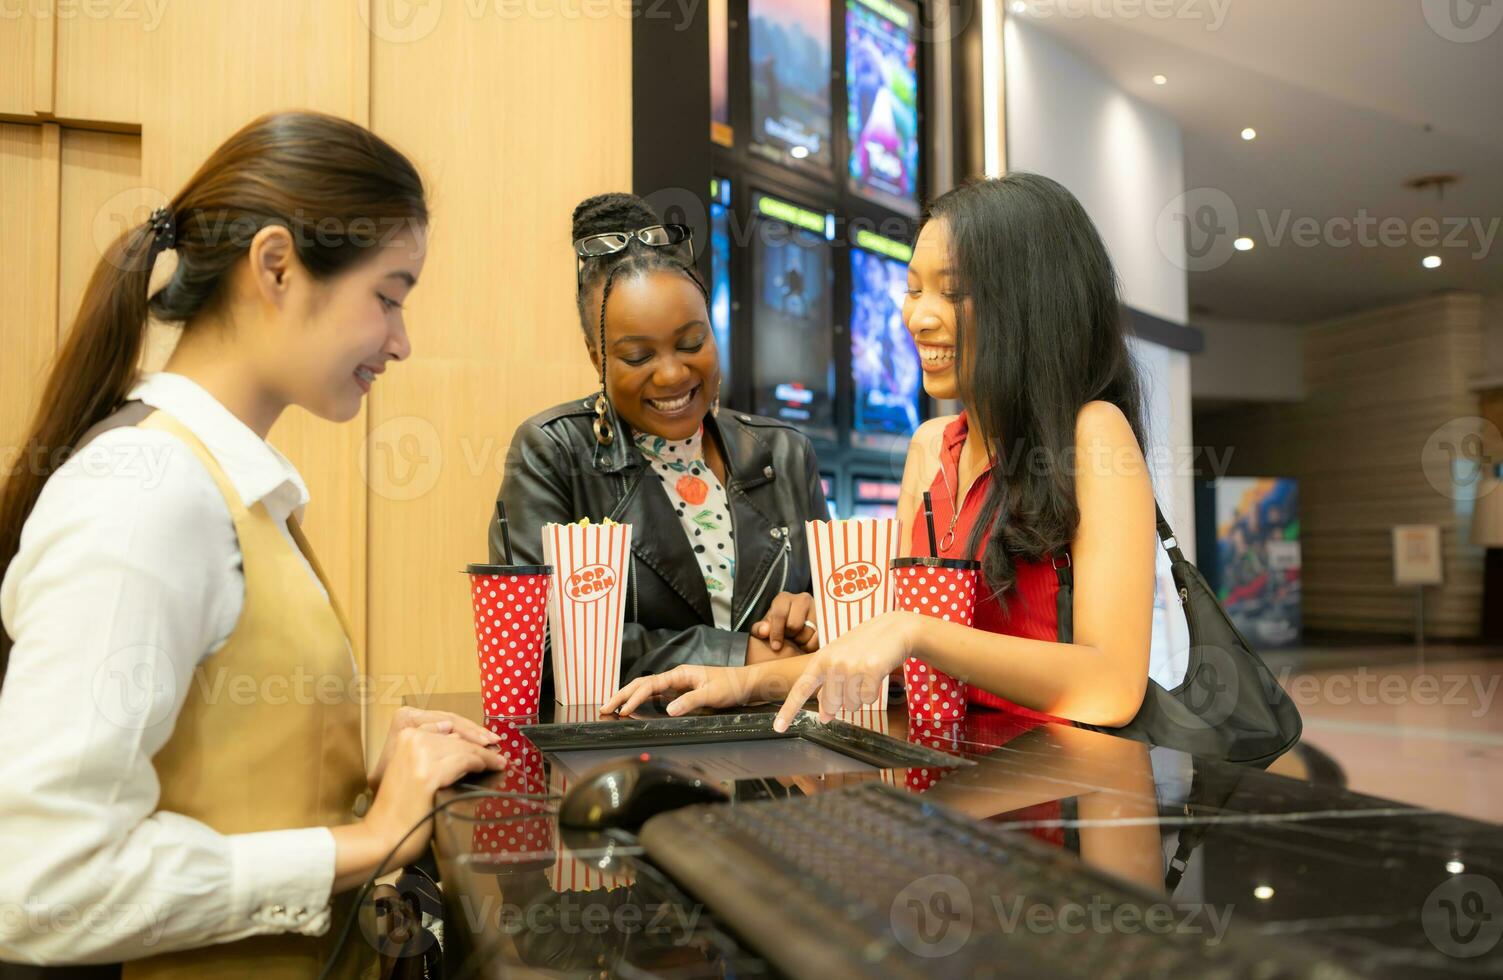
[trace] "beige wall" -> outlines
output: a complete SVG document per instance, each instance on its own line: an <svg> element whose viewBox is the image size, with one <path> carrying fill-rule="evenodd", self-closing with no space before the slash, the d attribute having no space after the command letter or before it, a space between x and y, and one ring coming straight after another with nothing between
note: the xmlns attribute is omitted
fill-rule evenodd
<svg viewBox="0 0 1503 980"><path fill-rule="evenodd" d="M1481 296L1452 293L1310 325L1304 332L1304 401L1286 405L1245 406L1197 416L1196 440L1219 454L1230 449L1229 476L1290 476L1300 479L1304 625L1311 629L1398 634L1414 629L1415 592L1393 585L1391 527L1397 524L1433 524L1441 526L1445 585L1432 590L1427 605L1427 633L1440 637L1475 638L1480 628L1482 551L1468 543L1471 504L1462 493L1447 492L1444 444L1460 444L1465 419L1478 417L1481 403L1473 386L1481 371Z"/></svg>
<svg viewBox="0 0 1503 980"><path fill-rule="evenodd" d="M1205 348L1191 357L1193 398L1211 401L1297 401L1304 397L1303 345L1305 328L1295 324L1197 316L1193 324L1203 332Z"/></svg>
<svg viewBox="0 0 1503 980"><path fill-rule="evenodd" d="M0 447L16 446L37 400L41 379L105 243L174 192L221 139L261 112L298 106L326 111L370 125L417 161L430 187L433 220L428 268L407 309L415 355L379 381L359 419L338 427L293 409L271 434L305 474L313 494L305 525L350 616L364 668L374 679L368 745L378 745L391 709L404 692L478 689L463 563L484 558L486 521L511 432L525 416L588 387L591 375L574 326L566 218L585 194L630 187L630 22L620 17L501 16L493 5L286 0L171 0L167 3L114 5L111 16L40 17L30 3L21 17L0 19L0 280L8 303L0 334Z"/></svg>

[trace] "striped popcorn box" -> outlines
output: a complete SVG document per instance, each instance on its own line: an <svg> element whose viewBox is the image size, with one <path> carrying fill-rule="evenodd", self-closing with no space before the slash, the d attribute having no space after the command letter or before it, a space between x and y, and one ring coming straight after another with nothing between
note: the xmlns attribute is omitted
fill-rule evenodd
<svg viewBox="0 0 1503 980"><path fill-rule="evenodd" d="M541 532L545 561L556 569L555 587L549 597L549 617L555 700L564 705L589 705L605 703L620 687L620 657L632 534L631 525L546 524Z"/></svg>
<svg viewBox="0 0 1503 980"><path fill-rule="evenodd" d="M890 560L898 556L902 529L897 519L853 519L805 523L813 584L818 613L817 624L821 648L861 623L893 609L893 586L889 571ZM872 728L885 720L889 680L884 677L877 701L856 711L840 713L841 718Z"/></svg>
<svg viewBox="0 0 1503 980"><path fill-rule="evenodd" d="M556 702L550 723L557 724L592 723L603 721L597 704L589 704L567 705Z"/></svg>

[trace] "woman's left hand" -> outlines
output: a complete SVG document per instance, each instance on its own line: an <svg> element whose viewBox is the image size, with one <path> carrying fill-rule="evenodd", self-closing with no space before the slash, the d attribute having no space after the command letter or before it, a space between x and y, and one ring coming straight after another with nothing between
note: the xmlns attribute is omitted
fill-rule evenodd
<svg viewBox="0 0 1503 980"><path fill-rule="evenodd" d="M817 693L819 697L819 721L828 722L838 711L857 709L878 699L883 679L902 664L911 649L913 630L920 617L917 613L896 611L878 616L847 632L828 646L809 657L809 665L797 680L774 721L775 731L785 731L806 701Z"/></svg>
<svg viewBox="0 0 1503 980"><path fill-rule="evenodd" d="M413 728L440 734L454 734L481 747L493 748L501 738L482 725L452 712L427 710L404 706L398 709L392 720L380 757L367 778L372 791L378 788L395 745L396 736L402 729Z"/></svg>
<svg viewBox="0 0 1503 980"><path fill-rule="evenodd" d="M815 606L812 594L781 592L771 602L766 615L751 627L751 635L766 642L774 653L784 656L815 652L819 647L818 631L815 622ZM792 643L797 649L785 652L785 643Z"/></svg>

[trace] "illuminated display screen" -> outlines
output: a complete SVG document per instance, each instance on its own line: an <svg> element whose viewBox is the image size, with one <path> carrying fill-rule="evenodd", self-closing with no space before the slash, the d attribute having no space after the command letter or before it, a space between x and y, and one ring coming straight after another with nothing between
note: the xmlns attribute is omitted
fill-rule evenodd
<svg viewBox="0 0 1503 980"><path fill-rule="evenodd" d="M916 40L917 8L901 0L846 0L846 36L847 132L849 139L848 181L851 190L881 205L915 215L919 159L918 73Z"/></svg>
<svg viewBox="0 0 1503 980"><path fill-rule="evenodd" d="M832 127L830 7L829 0L749 0L752 131L750 144L753 149L780 162L827 173L832 169L831 131Z"/></svg>

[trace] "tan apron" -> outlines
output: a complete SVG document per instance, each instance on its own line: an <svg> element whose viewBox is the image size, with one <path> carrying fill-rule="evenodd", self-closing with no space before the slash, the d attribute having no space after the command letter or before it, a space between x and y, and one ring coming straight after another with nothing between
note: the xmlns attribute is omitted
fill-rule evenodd
<svg viewBox="0 0 1503 980"><path fill-rule="evenodd" d="M152 761L161 785L160 810L189 815L224 835L352 823L355 800L366 788L360 727L361 719L347 625L323 571L295 520L288 520L294 538L330 596L324 599L261 502L248 510L212 454L185 426L159 409L136 425L176 435L198 456L218 486L233 520L243 560L245 599L240 619L224 646L198 665L171 738ZM311 980L324 965L356 895L348 891L334 900L332 925L323 937L275 934L126 962L121 971L127 979L226 976ZM333 976L352 979L374 966L374 952L356 924Z"/></svg>

